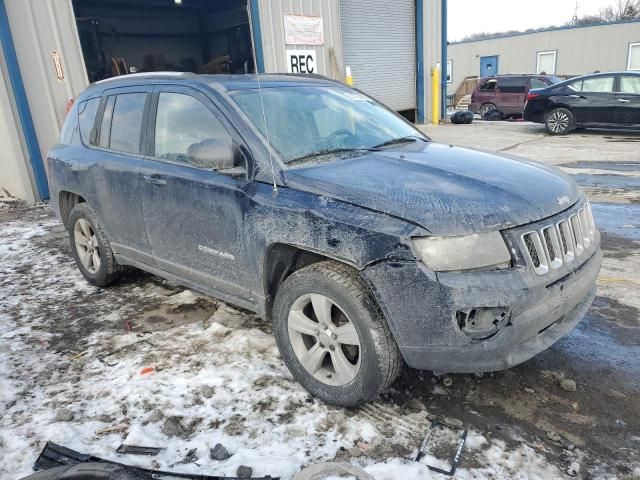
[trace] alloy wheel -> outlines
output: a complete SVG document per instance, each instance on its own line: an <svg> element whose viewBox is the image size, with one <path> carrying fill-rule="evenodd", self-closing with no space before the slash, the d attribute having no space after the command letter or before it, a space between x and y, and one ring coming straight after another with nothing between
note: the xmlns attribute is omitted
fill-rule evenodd
<svg viewBox="0 0 640 480"><path fill-rule="evenodd" d="M320 294L307 294L298 298L291 307L288 316L288 331L291 345L298 359L304 368L317 380L325 384L333 386L343 386L354 380L358 373L361 361L360 340L354 325L339 305L328 297Z"/></svg>
<svg viewBox="0 0 640 480"><path fill-rule="evenodd" d="M560 111L555 111L550 114L547 120L548 125L550 130L554 133L563 133L567 131L570 123L570 119L568 115L564 112Z"/></svg>
<svg viewBox="0 0 640 480"><path fill-rule="evenodd" d="M76 250L81 263L89 273L94 274L99 270L101 262L99 244L94 230L89 222L83 218L79 218L74 225L74 237Z"/></svg>
<svg viewBox="0 0 640 480"><path fill-rule="evenodd" d="M496 106L492 104L485 104L481 106L480 111L479 113L482 118L484 118L486 114L492 111L496 110Z"/></svg>

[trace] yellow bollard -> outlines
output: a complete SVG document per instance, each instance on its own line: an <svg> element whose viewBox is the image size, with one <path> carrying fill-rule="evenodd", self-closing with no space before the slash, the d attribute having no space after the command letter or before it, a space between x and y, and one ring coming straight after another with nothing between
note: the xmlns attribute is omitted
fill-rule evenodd
<svg viewBox="0 0 640 480"><path fill-rule="evenodd" d="M353 87L353 79L352 75L351 68L350 66L346 66L345 69L345 82L347 86Z"/></svg>
<svg viewBox="0 0 640 480"><path fill-rule="evenodd" d="M438 66L432 68L431 72L431 76L432 108L432 116L431 121L435 124L440 124L440 69Z"/></svg>

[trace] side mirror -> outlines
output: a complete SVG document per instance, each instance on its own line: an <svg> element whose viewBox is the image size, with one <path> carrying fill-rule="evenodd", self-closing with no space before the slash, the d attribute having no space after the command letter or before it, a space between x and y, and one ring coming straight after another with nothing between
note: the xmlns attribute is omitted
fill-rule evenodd
<svg viewBox="0 0 640 480"><path fill-rule="evenodd" d="M197 167L215 170L222 170L234 167L234 152L232 146L222 141L215 139L207 139L195 144L190 145L187 151L187 161L191 164Z"/></svg>

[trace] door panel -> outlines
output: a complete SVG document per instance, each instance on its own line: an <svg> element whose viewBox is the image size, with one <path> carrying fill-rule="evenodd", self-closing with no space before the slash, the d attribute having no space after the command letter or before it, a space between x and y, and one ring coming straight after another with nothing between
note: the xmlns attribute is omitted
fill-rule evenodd
<svg viewBox="0 0 640 480"><path fill-rule="evenodd" d="M480 58L480 77L486 77L492 76L498 74L498 56L486 56Z"/></svg>
<svg viewBox="0 0 640 480"><path fill-rule="evenodd" d="M220 174L210 169L194 165L188 154L189 146L210 138L231 143L233 140L212 101L199 92L189 88L168 86L156 88L149 120L149 140L147 144L151 155L145 159L141 174L141 195L146 228L156 264L159 268L193 281L233 295L250 298L250 290L240 287L244 282L240 265L244 255L242 230L246 180Z"/></svg>
<svg viewBox="0 0 640 480"><path fill-rule="evenodd" d="M130 87L106 91L96 123L100 129L94 139L95 143L89 148L80 168L79 175L94 185L92 198L88 201L96 212L116 253L122 253L136 260L149 263L151 253L145 230L140 197L140 170L143 160L140 151L140 146L143 141L143 119L151 92L151 87ZM115 126L115 132L113 146L119 149L133 151L116 151L111 148L110 135Z"/></svg>
<svg viewBox="0 0 640 480"><path fill-rule="evenodd" d="M640 127L640 75L620 75L620 83L616 97L616 123L626 126L636 126Z"/></svg>
<svg viewBox="0 0 640 480"><path fill-rule="evenodd" d="M574 113L577 123L594 125L612 123L614 120L614 109L616 105L616 97L613 91L615 80L615 76L598 76L579 80L571 84L572 90L568 92L564 99Z"/></svg>

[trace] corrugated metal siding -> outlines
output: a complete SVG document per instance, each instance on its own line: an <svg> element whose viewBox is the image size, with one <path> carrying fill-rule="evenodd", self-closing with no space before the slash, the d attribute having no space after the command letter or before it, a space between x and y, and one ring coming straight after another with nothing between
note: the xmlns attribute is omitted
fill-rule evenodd
<svg viewBox="0 0 640 480"><path fill-rule="evenodd" d="M66 105L69 99L78 95L88 84L87 78L76 28L71 0L5 0L7 10L23 80L36 130L41 151L44 159L48 149L56 143L66 115ZM65 78L63 82L58 82L52 56L54 50L59 51Z"/></svg>
<svg viewBox="0 0 640 480"><path fill-rule="evenodd" d="M339 9L339 0L259 0L259 10L265 68L266 72L273 73L287 73L286 50L315 50L317 55L318 73L336 79L342 79L342 69ZM283 14L292 14L314 16L319 16L323 17L324 45L317 46L285 44Z"/></svg>
<svg viewBox="0 0 640 480"><path fill-rule="evenodd" d="M344 65L351 66L355 86L395 110L416 109L416 99L415 8L414 0L395 0L392 4L385 0L341 0L341 15L343 54Z"/></svg>
<svg viewBox="0 0 640 480"><path fill-rule="evenodd" d="M553 30L527 34L510 36L473 42L457 43L448 45L448 58L453 61L453 82L448 87L448 92L452 94L466 76L479 75L479 58L483 56L499 55L499 73L535 73L538 52L557 50L556 75L578 75L590 73L596 70L605 71L627 70L629 43L640 41L640 22L625 23Z"/></svg>
<svg viewBox="0 0 640 480"><path fill-rule="evenodd" d="M37 201L37 191L32 176L25 145L23 143L19 121L10 83L2 50L0 48L0 143L2 150L0 157L0 184L0 197L7 193L12 196L23 199L30 203Z"/></svg>

